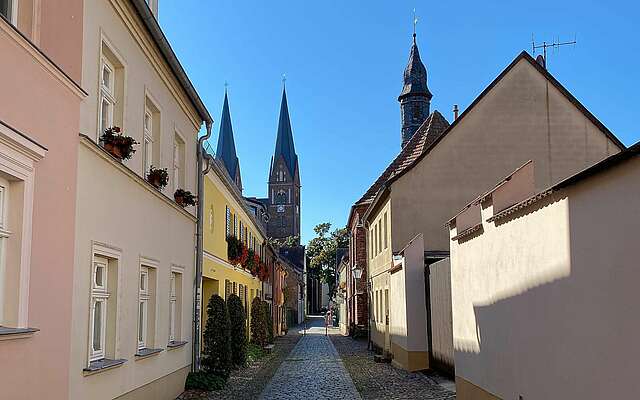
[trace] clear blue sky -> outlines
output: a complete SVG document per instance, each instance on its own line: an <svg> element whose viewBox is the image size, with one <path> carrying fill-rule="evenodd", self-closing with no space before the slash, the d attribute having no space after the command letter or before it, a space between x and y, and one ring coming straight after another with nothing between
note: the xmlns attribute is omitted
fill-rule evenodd
<svg viewBox="0 0 640 400"><path fill-rule="evenodd" d="M269 161L274 148L281 91L281 75L286 72L288 100L302 180L302 242L312 239L315 224L326 221L344 227L351 204L357 200L399 150L400 120L397 98L411 43L413 7L418 13L418 44L428 72L429 86L434 95L431 108L451 119L452 104L458 103L463 111L522 49L530 50L532 32L537 40L572 39L576 34L578 45L549 55L549 68L553 75L627 145L640 141L638 118L640 99L640 61L639 26L640 7L636 1L545 1L513 2L473 1L322 1L160 0L160 24L216 122L214 144L217 137L225 81L229 82L230 107L246 196L265 196Z"/></svg>

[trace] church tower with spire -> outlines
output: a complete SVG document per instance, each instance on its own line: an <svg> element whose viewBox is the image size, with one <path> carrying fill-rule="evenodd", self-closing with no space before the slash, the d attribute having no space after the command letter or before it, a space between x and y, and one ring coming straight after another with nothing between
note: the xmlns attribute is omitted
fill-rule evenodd
<svg viewBox="0 0 640 400"><path fill-rule="evenodd" d="M268 185L268 207L269 221L267 225L267 235L272 238L285 238L292 236L300 237L300 206L301 202L300 193L300 181L298 159L295 149L287 101L286 88L283 88L275 149L270 165Z"/></svg>
<svg viewBox="0 0 640 400"><path fill-rule="evenodd" d="M404 82L402 91L398 99L400 103L401 113L401 145L403 148L417 130L430 114L430 101L432 97L427 85L427 71L421 60L416 40L416 34L414 30L413 37L413 42L410 53L408 64L404 72Z"/></svg>
<svg viewBox="0 0 640 400"><path fill-rule="evenodd" d="M234 137L229 107L227 91L225 89L225 94L217 146L215 157L215 159L222 163L232 180L242 192L242 184L239 161L236 152Z"/></svg>

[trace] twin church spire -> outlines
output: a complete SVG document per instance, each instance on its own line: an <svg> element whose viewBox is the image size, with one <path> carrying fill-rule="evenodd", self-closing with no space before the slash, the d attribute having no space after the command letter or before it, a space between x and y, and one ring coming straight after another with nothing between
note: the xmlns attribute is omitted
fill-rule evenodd
<svg viewBox="0 0 640 400"><path fill-rule="evenodd" d="M271 165L269 171L271 179L275 172L275 167L281 159L290 177L294 177L298 171L298 158L295 148L288 107L286 88L283 88L277 132L275 150L271 160ZM232 179L242 191L242 187L239 160L237 156L234 137L229 105L228 94L225 89L225 94L216 153L215 158L221 161L227 171Z"/></svg>
<svg viewBox="0 0 640 400"><path fill-rule="evenodd" d="M283 88L276 139L275 149L269 167L268 194L267 198L251 198L247 200L254 208L256 203L261 204L268 217L264 219L268 236L272 238L281 238L300 237L300 208L301 202L298 158L295 148L287 100L286 89ZM229 107L228 96L225 89L225 95L217 151L215 157L222 163L232 179L242 192L242 183L239 162L236 151Z"/></svg>

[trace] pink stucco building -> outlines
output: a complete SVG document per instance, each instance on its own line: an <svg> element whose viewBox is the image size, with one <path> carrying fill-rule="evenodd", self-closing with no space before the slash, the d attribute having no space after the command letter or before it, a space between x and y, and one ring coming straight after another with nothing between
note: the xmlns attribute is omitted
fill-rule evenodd
<svg viewBox="0 0 640 400"><path fill-rule="evenodd" d="M0 3L0 52L2 61L0 72L0 192L0 397L14 400L44 398L53 399L67 399L69 389L69 358L73 280L76 173L80 103L86 94L80 87L82 51L83 4L81 0L69 0L62 2L30 0L5 0Z"/></svg>

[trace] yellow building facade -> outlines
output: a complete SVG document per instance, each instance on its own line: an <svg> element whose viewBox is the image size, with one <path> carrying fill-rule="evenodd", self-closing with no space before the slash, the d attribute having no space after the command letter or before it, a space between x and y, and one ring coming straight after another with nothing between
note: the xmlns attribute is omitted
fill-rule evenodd
<svg viewBox="0 0 640 400"><path fill-rule="evenodd" d="M268 284L261 281L239 265L234 265L229 262L227 236L235 236L264 260L266 241L266 234L255 218L245 205L239 189L231 180L223 167L215 162L209 172L205 177L205 197L203 211L204 222L203 231L203 254L202 307L202 333L204 330L207 318L206 311L209 300L213 295L218 295L225 299L232 294L238 295L243 303L247 317L247 327L249 326L251 301L256 297L263 298L264 287Z"/></svg>

